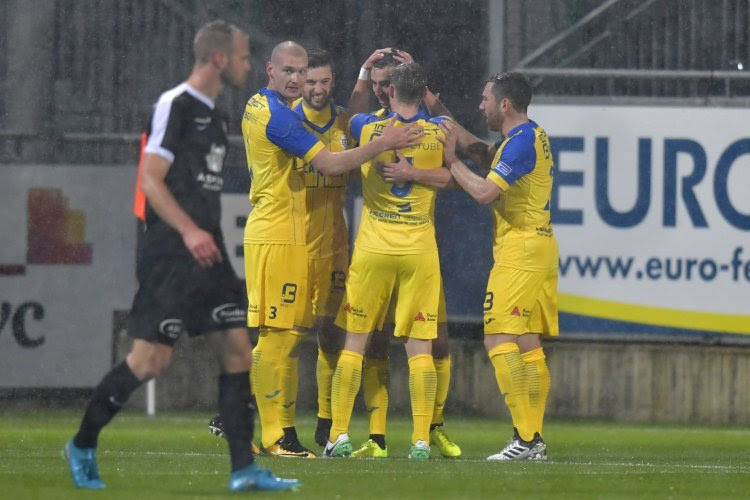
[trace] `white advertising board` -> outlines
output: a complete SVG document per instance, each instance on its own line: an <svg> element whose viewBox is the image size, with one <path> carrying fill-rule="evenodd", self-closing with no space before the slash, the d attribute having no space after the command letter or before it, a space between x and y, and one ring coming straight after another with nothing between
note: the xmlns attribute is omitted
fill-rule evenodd
<svg viewBox="0 0 750 500"><path fill-rule="evenodd" d="M4 181L0 185L0 229L3 235L0 251L0 387L92 387L112 365L113 311L128 310L135 290L136 221L131 212L136 169L131 166L25 166L0 166Z"/></svg>
<svg viewBox="0 0 750 500"><path fill-rule="evenodd" d="M541 105L531 107L529 113L550 135L555 159L555 188L552 198L553 221L560 248L559 311L585 317L683 329L743 334L750 334L750 132L746 109L706 108L563 106Z"/></svg>

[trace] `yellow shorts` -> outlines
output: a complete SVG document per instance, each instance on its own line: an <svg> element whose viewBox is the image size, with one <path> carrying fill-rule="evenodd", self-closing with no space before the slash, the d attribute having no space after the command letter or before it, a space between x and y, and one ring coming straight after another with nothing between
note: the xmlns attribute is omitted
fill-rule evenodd
<svg viewBox="0 0 750 500"><path fill-rule="evenodd" d="M341 304L344 294L346 278L348 273L349 264L348 247L342 247L336 250L335 254L327 258L313 259L308 259L308 280L309 286L308 299L306 303L305 314L306 322L314 322L316 317L335 317Z"/></svg>
<svg viewBox="0 0 750 500"><path fill-rule="evenodd" d="M351 333L370 333L375 330L382 330L389 304L393 299L395 306L395 336L423 339L433 339L437 337L437 326L439 299L441 282L438 251L425 254L405 255L390 255L374 253L355 248L346 284L346 291L335 324Z"/></svg>
<svg viewBox="0 0 750 500"><path fill-rule="evenodd" d="M447 321L446 301L445 300L444 290L442 284L442 278L441 280L439 300L438 313L437 320L439 324L446 323ZM391 324L395 323L395 301L392 299L387 312L385 320L385 324Z"/></svg>
<svg viewBox="0 0 750 500"><path fill-rule="evenodd" d="M313 323L306 323L304 315L308 289L307 280L307 251L305 245L254 244L244 243L244 256L246 283L248 298L248 326L252 327L265 326L286 329L291 329L296 326L310 327Z"/></svg>
<svg viewBox="0 0 750 500"><path fill-rule="evenodd" d="M558 272L557 268L546 271L529 271L495 265L490 272L484 304L484 334L511 334L540 333L545 336L559 336L558 319L557 288Z"/></svg>

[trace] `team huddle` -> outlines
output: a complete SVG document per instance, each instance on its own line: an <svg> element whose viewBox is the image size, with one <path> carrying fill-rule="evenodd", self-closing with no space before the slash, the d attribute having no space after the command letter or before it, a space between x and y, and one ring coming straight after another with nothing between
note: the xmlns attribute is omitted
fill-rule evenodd
<svg viewBox="0 0 750 500"><path fill-rule="evenodd" d="M232 466L229 490L279 490L298 487L298 480L277 478L256 464L253 456L387 458L386 430L389 383L388 341L392 335L403 341L408 361L413 429L409 459L429 460L435 447L443 457L460 457L461 450L444 429L443 412L450 387L451 363L447 342L446 308L435 234L434 208L437 189L461 188L479 203L492 205L495 222L494 265L489 277L484 305L485 343L499 387L512 416L514 432L506 446L487 460L545 460L548 454L541 430L550 379L539 337L557 335L557 246L550 223L549 202L552 185L552 155L545 131L525 114L532 95L528 81L518 73L500 73L486 82L480 107L491 130L501 132L503 140L488 145L455 122L437 97L427 89L425 71L408 53L391 48L375 50L363 65L346 109L331 99L335 78L334 62L324 50L306 50L294 41L277 44L265 66L269 84L248 100L241 124L251 179L251 205L244 238L248 326L260 329L250 364L247 332L240 328L236 283L227 274L227 260L218 224L199 209L214 208L219 193L195 169L220 175L226 144L225 134L207 138L177 124L182 121L201 123L201 112L219 123L212 101L227 84L240 85L250 69L248 35L228 23L218 20L201 28L193 45L197 64L187 82L161 96L152 123L142 184L151 212L151 239L181 240L184 245L172 252L183 259L176 272L183 278L165 287L176 271L169 254L139 251L139 289L130 318L134 349L98 385L77 435L64 447L76 487L103 488L95 460L96 437L136 387L164 370L179 334L210 334L224 364L219 383L219 414L209 426L227 438ZM295 426L300 341L311 331L317 335L318 422L313 439L323 450L317 454L301 444ZM353 175L360 175L364 204L350 263L347 231L343 213L346 185ZM360 447L351 446L349 424L360 385L369 415L369 436ZM253 445L252 391L261 426L260 447ZM487 172L478 176L457 157L457 150ZM382 109L368 114L369 91L374 93ZM182 166L205 153L202 167ZM200 318L204 309L212 312L213 325ZM200 143L191 160L182 152Z"/></svg>

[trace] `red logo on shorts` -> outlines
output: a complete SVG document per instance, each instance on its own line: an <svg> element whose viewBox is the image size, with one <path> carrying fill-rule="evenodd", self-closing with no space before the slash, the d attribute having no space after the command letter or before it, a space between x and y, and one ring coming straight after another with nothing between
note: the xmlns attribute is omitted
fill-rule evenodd
<svg viewBox="0 0 750 500"><path fill-rule="evenodd" d="M414 321L426 321L424 316L421 311L419 312L418 312L414 319Z"/></svg>
<svg viewBox="0 0 750 500"><path fill-rule="evenodd" d="M352 306L348 303L344 306L343 310L346 312L352 312Z"/></svg>
<svg viewBox="0 0 750 500"><path fill-rule="evenodd" d="M516 305L511 313L511 315L517 316L521 316L520 312L517 306Z"/></svg>

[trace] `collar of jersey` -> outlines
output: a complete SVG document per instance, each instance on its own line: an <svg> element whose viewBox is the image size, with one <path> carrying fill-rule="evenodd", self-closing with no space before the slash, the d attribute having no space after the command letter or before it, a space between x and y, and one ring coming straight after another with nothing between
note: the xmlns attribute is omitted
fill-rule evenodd
<svg viewBox="0 0 750 500"><path fill-rule="evenodd" d="M267 97L273 97L277 99L279 103L285 106L285 107L289 107L288 102L281 93L275 90L269 89L266 87L259 89L260 94Z"/></svg>
<svg viewBox="0 0 750 500"><path fill-rule="evenodd" d="M507 137L511 137L517 134L522 131L523 128L536 128L538 125L530 119L528 122L520 124L508 132Z"/></svg>
<svg viewBox="0 0 750 500"><path fill-rule="evenodd" d="M184 84L187 92L194 97L202 102L206 105L213 110L215 106L215 104L213 100L186 82Z"/></svg>
<svg viewBox="0 0 750 500"><path fill-rule="evenodd" d="M399 122L410 123L415 122L421 119L428 120L432 117L420 107L417 113L412 117L408 119L403 118L402 116L395 112L390 112L386 117L390 119L395 116Z"/></svg>
<svg viewBox="0 0 750 500"><path fill-rule="evenodd" d="M325 125L321 127L317 125L308 119L305 112L304 100L301 100L299 104L295 106L294 110L310 128L319 133L322 134L328 131L333 125L337 117L336 108L333 102L330 103L331 118Z"/></svg>

